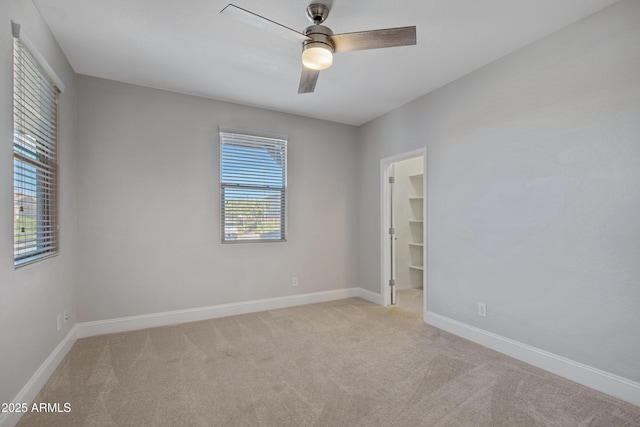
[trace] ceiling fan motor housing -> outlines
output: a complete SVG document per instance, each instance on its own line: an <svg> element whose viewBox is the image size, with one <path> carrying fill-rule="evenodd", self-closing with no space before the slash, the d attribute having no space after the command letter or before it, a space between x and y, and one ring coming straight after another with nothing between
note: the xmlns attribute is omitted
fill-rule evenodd
<svg viewBox="0 0 640 427"><path fill-rule="evenodd" d="M311 39L303 41L303 51L309 48L314 47L318 47L319 44L323 45L328 46L332 53L335 52L335 45L331 39L333 32L327 27L320 25L311 25L305 29L304 34Z"/></svg>

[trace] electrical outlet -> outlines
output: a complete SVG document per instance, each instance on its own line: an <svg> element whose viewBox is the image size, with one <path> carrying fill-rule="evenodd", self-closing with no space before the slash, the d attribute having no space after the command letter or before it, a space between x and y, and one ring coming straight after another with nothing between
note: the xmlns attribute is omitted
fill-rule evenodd
<svg viewBox="0 0 640 427"><path fill-rule="evenodd" d="M57 315L57 331L60 331L62 327L62 317L61 315Z"/></svg>
<svg viewBox="0 0 640 427"><path fill-rule="evenodd" d="M299 285L298 277L293 277L292 282L292 286L295 287Z"/></svg>
<svg viewBox="0 0 640 427"><path fill-rule="evenodd" d="M478 315L482 317L486 317L487 315L487 307L485 303L478 303Z"/></svg>
<svg viewBox="0 0 640 427"><path fill-rule="evenodd" d="M64 324L66 324L69 319L68 311L65 308L63 315Z"/></svg>

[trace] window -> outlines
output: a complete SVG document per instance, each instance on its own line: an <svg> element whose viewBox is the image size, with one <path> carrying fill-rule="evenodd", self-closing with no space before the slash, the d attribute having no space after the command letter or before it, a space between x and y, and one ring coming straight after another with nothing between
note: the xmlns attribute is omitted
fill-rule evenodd
<svg viewBox="0 0 640 427"><path fill-rule="evenodd" d="M18 267L58 253L57 207L57 111L58 89L49 79L34 56L18 38L14 38L14 129L13 133L14 185L14 265Z"/></svg>
<svg viewBox="0 0 640 427"><path fill-rule="evenodd" d="M261 242L286 241L286 195L287 173L287 139L270 138L220 131L221 155L221 242Z"/></svg>

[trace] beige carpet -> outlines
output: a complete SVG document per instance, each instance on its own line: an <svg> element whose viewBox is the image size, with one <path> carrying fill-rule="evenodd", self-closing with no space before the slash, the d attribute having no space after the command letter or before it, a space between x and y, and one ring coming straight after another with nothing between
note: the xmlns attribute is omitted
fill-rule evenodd
<svg viewBox="0 0 640 427"><path fill-rule="evenodd" d="M423 292L422 288L419 289L405 289L396 291L396 306L401 309L419 314L422 319L423 305Z"/></svg>
<svg viewBox="0 0 640 427"><path fill-rule="evenodd" d="M339 301L78 340L36 399L38 402L71 403L71 413L28 413L22 418L20 426L383 426L640 426L640 409L421 323L420 315L397 308L383 308L357 298Z"/></svg>

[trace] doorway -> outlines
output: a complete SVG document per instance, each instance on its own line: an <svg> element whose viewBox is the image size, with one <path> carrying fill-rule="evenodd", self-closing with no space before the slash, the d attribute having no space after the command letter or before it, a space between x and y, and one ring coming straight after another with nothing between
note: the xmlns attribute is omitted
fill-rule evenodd
<svg viewBox="0 0 640 427"><path fill-rule="evenodd" d="M381 289L382 301L385 306L393 305L406 310L419 313L423 319L426 311L427 291L427 223L426 219L427 205L427 178L426 167L427 161L426 148L423 148L381 160L381 246L382 278Z"/></svg>

